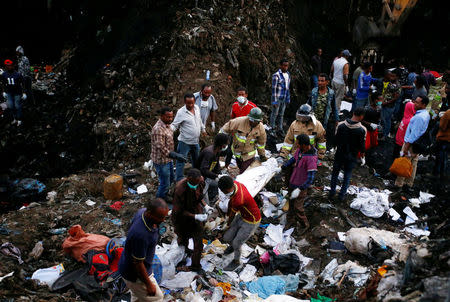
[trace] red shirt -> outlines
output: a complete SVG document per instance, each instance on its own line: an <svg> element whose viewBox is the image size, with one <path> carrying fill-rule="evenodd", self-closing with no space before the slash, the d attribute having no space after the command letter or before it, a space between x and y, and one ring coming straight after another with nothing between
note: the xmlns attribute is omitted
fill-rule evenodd
<svg viewBox="0 0 450 302"><path fill-rule="evenodd" d="M236 191L234 195L230 199L230 204L232 212L239 212L243 220L248 223L255 224L260 222L261 218L260 210L255 201L244 185L236 181L233 181L236 187Z"/></svg>
<svg viewBox="0 0 450 302"><path fill-rule="evenodd" d="M249 101L247 103L244 107L241 107L237 101L232 105L231 119L233 119L239 117L246 116L250 113L251 109L257 107L255 104Z"/></svg>

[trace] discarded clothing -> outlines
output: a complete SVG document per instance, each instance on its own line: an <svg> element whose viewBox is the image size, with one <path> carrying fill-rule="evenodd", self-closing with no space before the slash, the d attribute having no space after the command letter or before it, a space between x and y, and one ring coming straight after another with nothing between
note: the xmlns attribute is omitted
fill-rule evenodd
<svg viewBox="0 0 450 302"><path fill-rule="evenodd" d="M0 247L0 252L5 255L8 256L12 257L18 260L19 264L23 264L23 260L21 258L21 253L20 249L15 246L11 243L9 242L5 242L7 243L3 243Z"/></svg>
<svg viewBox="0 0 450 302"><path fill-rule="evenodd" d="M387 211L389 211L389 197L390 191L386 190L379 192L375 190L371 190L367 188L361 188L361 191L357 195L350 205L350 207L354 209L359 210L366 216L374 218L379 218Z"/></svg>
<svg viewBox="0 0 450 302"><path fill-rule="evenodd" d="M82 262L86 262L82 255L86 253L90 250L101 251L105 251L106 245L110 239L108 237L101 235L85 233L80 225L75 225L68 230L69 237L64 240L62 247L65 253L70 255L78 261Z"/></svg>
<svg viewBox="0 0 450 302"><path fill-rule="evenodd" d="M256 279L258 280L250 282L244 284L249 292L258 294L258 296L264 299L269 297L270 295L279 294L284 294L286 289L286 284L284 280L278 276L267 276Z"/></svg>

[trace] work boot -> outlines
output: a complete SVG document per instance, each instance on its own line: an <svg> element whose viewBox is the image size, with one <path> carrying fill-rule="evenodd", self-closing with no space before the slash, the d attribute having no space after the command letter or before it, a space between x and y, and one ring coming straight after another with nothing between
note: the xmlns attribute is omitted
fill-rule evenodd
<svg viewBox="0 0 450 302"><path fill-rule="evenodd" d="M230 262L223 270L226 271L233 271L237 268L238 268L240 264L238 260L234 260Z"/></svg>
<svg viewBox="0 0 450 302"><path fill-rule="evenodd" d="M234 249L232 245L230 245L225 249L224 254L225 255L232 254L230 253L234 252Z"/></svg>

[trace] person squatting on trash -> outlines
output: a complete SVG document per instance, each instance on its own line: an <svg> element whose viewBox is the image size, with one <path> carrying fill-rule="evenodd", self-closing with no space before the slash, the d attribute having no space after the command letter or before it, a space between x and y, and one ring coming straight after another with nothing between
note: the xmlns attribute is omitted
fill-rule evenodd
<svg viewBox="0 0 450 302"><path fill-rule="evenodd" d="M417 97L414 101L414 106L416 110L415 114L411 119L408 125L404 138L404 143L400 152L401 157L405 156L411 160L412 166L411 178L397 177L394 185L398 188L402 188L405 184L410 188L412 188L414 181L417 169L418 158L421 151L419 146L415 145L421 137L426 131L430 120L430 115L426 108L429 102L428 96L423 95Z"/></svg>
<svg viewBox="0 0 450 302"><path fill-rule="evenodd" d="M205 180L205 185L203 193L205 203L210 205L210 199L214 199L218 193L218 177L220 173L221 169L219 160L221 155L227 151L229 138L227 134L221 133L216 135L214 140L214 144L204 148L200 153L199 157L196 163L195 168L199 169L201 173ZM208 193L212 191L211 198Z"/></svg>
<svg viewBox="0 0 450 302"><path fill-rule="evenodd" d="M178 139L177 153L178 153L185 157L189 154L191 155L191 162L193 167L197 160L200 150L199 141L200 135L206 136L205 127L201 119L200 108L195 103L195 96L191 93L186 93L184 96L185 105L178 110L174 120L171 125L173 132L179 129L180 133ZM182 160L177 160L176 167L176 181L181 180L184 176L184 168L185 162Z"/></svg>
<svg viewBox="0 0 450 302"><path fill-rule="evenodd" d="M240 117L230 120L221 128L220 133L224 133L232 136L232 151L236 159L237 164L241 174L252 164L255 158L257 152L262 163L267 160L265 155L266 133L262 122L262 112L260 108L256 107L251 110L248 116ZM225 165L227 169L232 158L227 158Z"/></svg>
<svg viewBox="0 0 450 302"><path fill-rule="evenodd" d="M341 203L344 199L348 188L349 187L352 171L356 163L358 152L364 157L365 149L365 141L367 130L361 123L365 114L365 109L360 107L354 110L352 118L339 123L336 132L336 140L337 148L334 161L331 179L330 188L329 199L334 199L336 193L336 189L339 173L342 168L344 171L344 177L338 199Z"/></svg>
<svg viewBox="0 0 450 302"><path fill-rule="evenodd" d="M290 89L291 77L288 71L289 63L287 59L282 59L280 62L280 68L277 72L272 75L272 93L271 97L272 111L270 117L270 124L272 131L277 132L282 135L284 135L283 128L283 122L284 114L286 107L290 102Z"/></svg>
<svg viewBox="0 0 450 302"><path fill-rule="evenodd" d="M223 236L224 241L230 243L230 246L224 252L226 255L234 252L234 257L231 263L223 269L227 271L233 271L240 265L241 247L254 233L259 226L261 219L261 215L260 210L254 199L243 184L233 180L230 176L224 176L219 179L218 184L219 188L229 199L228 209L227 213L228 217L228 227Z"/></svg>
<svg viewBox="0 0 450 302"><path fill-rule="evenodd" d="M282 165L282 169L285 169L289 166L293 166L293 171L289 181L289 190L291 193L290 204L287 217L288 221L288 227L297 226L297 222L303 223L303 230L298 234L301 235L308 229L310 225L305 213L304 206L304 202L307 197L309 188L312 184L317 170L317 162L318 160L317 151L311 144L309 136L305 134L301 134L296 137L296 151L293 157L292 157Z"/></svg>
<svg viewBox="0 0 450 302"><path fill-rule="evenodd" d="M174 150L173 131L170 125L173 119L173 112L169 107L164 107L159 111L160 117L153 127L151 133L151 160L152 160L159 179L159 184L156 197L162 198L166 200L168 191L171 184L174 182L175 178L172 159L184 162L188 160L183 156L173 151Z"/></svg>
<svg viewBox="0 0 450 302"><path fill-rule="evenodd" d="M212 94L212 86L208 83L204 83L201 87L201 91L194 93L195 100L195 104L200 108L200 113L202 122L206 128L208 118L210 118L210 122L211 128L214 133L215 129L215 115L218 108L215 98Z"/></svg>
<svg viewBox="0 0 450 302"><path fill-rule="evenodd" d="M162 302L164 297L152 273L152 264L155 252L155 249L159 239L159 226L165 219L168 214L169 210L164 200L160 198L157 198L148 202L146 208L141 209L135 214L128 232L124 250L119 261L119 271L127 286L131 291L131 301Z"/></svg>
<svg viewBox="0 0 450 302"><path fill-rule="evenodd" d="M309 136L311 144L317 147L319 159L321 159L324 157L326 150L326 134L325 130L320 121L317 120L312 111L311 105L306 104L302 104L299 108L296 114L296 120L292 122L285 137L283 145L279 154L286 159L290 158L296 151L294 147L296 137L301 134L305 134Z"/></svg>
<svg viewBox="0 0 450 302"><path fill-rule="evenodd" d="M203 212L211 213L213 209L204 203L203 198L205 183L200 171L192 167L187 173L187 177L177 182L174 193L173 204L172 221L174 226L174 230L178 238L178 244L187 250L189 239L193 239L194 245L194 249L192 253L192 265L188 268L182 268L186 270L199 271L201 270L200 260L203 247L204 223L207 219L208 215Z"/></svg>
<svg viewBox="0 0 450 302"><path fill-rule="evenodd" d="M3 72L1 76L1 81L3 93L3 96L6 100L8 109L11 111L13 119L12 123L13 125L17 123L17 126L20 126L22 122L22 100L27 100L27 94L25 93L23 88L24 82L23 76L15 70L12 60L6 59L4 63L6 71Z"/></svg>

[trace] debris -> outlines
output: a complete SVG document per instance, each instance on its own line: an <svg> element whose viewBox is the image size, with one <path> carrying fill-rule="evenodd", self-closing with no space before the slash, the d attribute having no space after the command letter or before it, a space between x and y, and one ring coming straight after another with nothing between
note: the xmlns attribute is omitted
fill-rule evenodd
<svg viewBox="0 0 450 302"><path fill-rule="evenodd" d="M104 195L105 199L110 200L114 200L121 199L123 194L122 185L123 187L123 177L119 175L115 174L113 174L105 178L103 185Z"/></svg>
<svg viewBox="0 0 450 302"><path fill-rule="evenodd" d="M23 260L21 258L21 253L20 249L15 246L11 243L9 242L5 242L7 243L3 243L0 247L0 252L5 255L8 256L12 257L16 259L17 259L19 264L23 264Z"/></svg>
<svg viewBox="0 0 450 302"><path fill-rule="evenodd" d="M178 272L174 277L169 280L162 280L161 285L162 286L166 288L175 290L176 289L182 289L188 287L189 287L197 273L193 272Z"/></svg>
<svg viewBox="0 0 450 302"><path fill-rule="evenodd" d="M285 292L286 284L284 280L278 276L265 276L253 281L244 284L249 292L258 294L258 296L264 299L272 295L277 294L284 294Z"/></svg>
<svg viewBox="0 0 450 302"><path fill-rule="evenodd" d="M67 230L67 228L59 228L55 229L51 229L49 232L54 235L59 235L64 234Z"/></svg>
<svg viewBox="0 0 450 302"><path fill-rule="evenodd" d="M101 235L85 233L80 225L75 225L70 228L68 232L69 236L63 241L62 247L65 253L71 256L78 261L85 262L83 255L90 250L100 251L104 251L107 245L110 240L108 237Z"/></svg>
<svg viewBox="0 0 450 302"><path fill-rule="evenodd" d="M369 251L368 248L371 238L375 241L382 246L389 246L392 250L396 252L399 260L405 262L408 256L410 244L403 238L402 239L400 234L395 233L384 230L380 230L364 227L366 228L353 228L346 232L346 236L345 245L348 250L353 253L357 253L367 255Z"/></svg>
<svg viewBox="0 0 450 302"><path fill-rule="evenodd" d="M5 279L14 275L14 271L11 272L5 275L0 277L0 282L1 282Z"/></svg>
<svg viewBox="0 0 450 302"><path fill-rule="evenodd" d="M27 262L28 261L32 259L36 260L40 258L44 250L43 243L44 242L40 241L38 242L37 242L32 250L29 254Z"/></svg>
<svg viewBox="0 0 450 302"><path fill-rule="evenodd" d="M90 206L94 206L96 203L93 201L89 199L85 201L86 205Z"/></svg>
<svg viewBox="0 0 450 302"><path fill-rule="evenodd" d="M40 284L45 284L49 287L52 287L53 283L57 280L62 272L64 272L64 268L63 264L58 264L58 265L51 267L42 269L38 269L38 270L34 272L31 278L33 280L38 280Z"/></svg>
<svg viewBox="0 0 450 302"><path fill-rule="evenodd" d="M143 184L137 187L137 194L143 194L148 192L148 190L145 184Z"/></svg>
<svg viewBox="0 0 450 302"><path fill-rule="evenodd" d="M359 210L366 216L376 218L380 218L385 212L389 210L389 197L390 191L386 190L379 192L365 188L360 188L361 190L357 195L350 205L351 208Z"/></svg>

